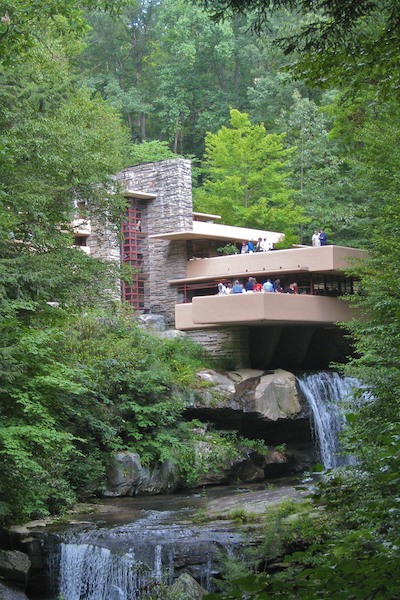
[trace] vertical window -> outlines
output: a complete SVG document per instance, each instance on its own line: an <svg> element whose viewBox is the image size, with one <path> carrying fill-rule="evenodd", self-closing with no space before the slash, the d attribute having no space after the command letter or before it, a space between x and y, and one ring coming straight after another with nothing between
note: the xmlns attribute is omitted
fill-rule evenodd
<svg viewBox="0 0 400 600"><path fill-rule="evenodd" d="M122 288L122 292L123 300L129 303L137 310L144 310L146 307L147 277L145 265L148 248L146 226L147 207L143 201L133 198L124 216L122 227L123 244L122 245L122 263L130 268L126 269L127 281L123 281Z"/></svg>

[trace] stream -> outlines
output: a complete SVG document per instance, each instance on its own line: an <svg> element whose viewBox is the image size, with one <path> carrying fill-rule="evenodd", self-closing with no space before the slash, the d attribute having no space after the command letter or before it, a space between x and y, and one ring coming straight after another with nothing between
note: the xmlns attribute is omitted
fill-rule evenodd
<svg viewBox="0 0 400 600"><path fill-rule="evenodd" d="M137 600L157 597L161 600L162 594L154 596L155 591L170 583L183 572L190 573L208 592L214 589L214 577L218 577L224 557L241 557L245 547L257 543L257 526L253 526L253 533L249 533L249 526L240 526L231 519L235 511L259 514L264 513L267 505L279 502L286 497L297 498L302 493L295 489L299 479L276 480L273 484L255 484L247 486L229 486L207 489L198 493L126 498L105 499L81 513L76 513L66 525L49 526L41 536L47 558L48 592L33 592L28 596L33 600ZM202 524L201 519L206 511L211 519Z"/></svg>
<svg viewBox="0 0 400 600"><path fill-rule="evenodd" d="M88 506L85 511L75 513L65 525L47 526L45 531L33 532L36 537L40 537L47 562L47 582L40 591L30 590L29 599L34 600L163 600L163 592L181 573L189 573L206 591L213 591L216 579L220 574L224 557L243 558L246 547L257 545L262 533L260 524L245 525L235 522L235 516L264 513L268 505L279 502L284 498L299 498L306 493L298 490L299 477L293 477L260 484L223 486L178 494L104 499L94 506ZM321 460L326 470L351 463L351 457L345 456L339 445L338 434L345 425L343 402L351 402L353 389L359 386L356 380L340 377L337 373L322 372L298 378L298 385L312 412L312 421Z"/></svg>

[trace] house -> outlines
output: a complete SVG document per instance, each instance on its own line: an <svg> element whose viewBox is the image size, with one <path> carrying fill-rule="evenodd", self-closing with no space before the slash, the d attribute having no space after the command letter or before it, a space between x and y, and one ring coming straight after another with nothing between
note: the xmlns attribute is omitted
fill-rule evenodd
<svg viewBox="0 0 400 600"><path fill-rule="evenodd" d="M219 216L193 212L192 199L191 162L184 159L173 159L126 168L117 177L129 202L122 224L122 242L111 232L99 232L93 227L86 241L92 255L119 261L133 269L131 284L122 283L122 298L136 310L164 316L168 326L183 331L208 348L214 355L230 359L235 365L266 369L282 366L293 369L326 367L332 361L342 360L350 351L348 343L336 323L349 321L355 315L342 295L350 295L357 291L357 283L343 273L345 269L366 254L361 250L330 245L318 248L304 246L267 252L221 256L217 249L227 244L238 244L251 239L266 238L271 247L283 238L283 234L267 230L263 231L218 224ZM217 282L239 279L245 280L251 275L261 281L279 278L288 284L296 281L300 294L276 294L260 293L217 296Z"/></svg>

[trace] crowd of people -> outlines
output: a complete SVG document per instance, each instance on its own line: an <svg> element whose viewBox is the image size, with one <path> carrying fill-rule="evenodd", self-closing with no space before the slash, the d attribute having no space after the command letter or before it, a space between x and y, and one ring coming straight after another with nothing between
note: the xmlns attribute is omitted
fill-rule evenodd
<svg viewBox="0 0 400 600"><path fill-rule="evenodd" d="M269 278L263 283L258 282L255 277L250 276L244 284L237 280L233 282L223 283L222 282L218 283L218 295L220 295L250 293L264 292L269 293L278 293L299 294L297 282L291 283L284 288L279 278L272 282Z"/></svg>
<svg viewBox="0 0 400 600"><path fill-rule="evenodd" d="M267 238L263 238L259 237L256 243L252 240L242 242L240 253L243 254L258 252L264 252L269 251L274 249L273 243L267 242Z"/></svg>
<svg viewBox="0 0 400 600"><path fill-rule="evenodd" d="M298 294L299 290L296 282L283 286L279 278L272 282L270 278L261 284L255 277L250 276L244 284L238 280L226 283L222 282L218 283L218 295L249 293L259 292L276 293ZM275 249L273 244L269 243L266 238L259 238L256 244L251 240L242 242L241 250L241 254L270 251ZM312 247L327 246L327 235L324 229L315 229L312 239Z"/></svg>
<svg viewBox="0 0 400 600"><path fill-rule="evenodd" d="M241 254L251 254L255 252L265 252L269 251L274 250L274 245L272 242L268 242L267 238L263 238L259 237L256 243L254 240L243 241L241 244L240 251ZM328 244L326 231L322 227L320 230L316 229L312 237L312 247L326 246ZM234 245L238 247L238 243Z"/></svg>

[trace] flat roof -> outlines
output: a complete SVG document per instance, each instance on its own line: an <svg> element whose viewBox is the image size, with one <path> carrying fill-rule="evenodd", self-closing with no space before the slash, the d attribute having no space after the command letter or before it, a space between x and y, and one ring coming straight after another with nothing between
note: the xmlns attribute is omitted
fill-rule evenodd
<svg viewBox="0 0 400 600"><path fill-rule="evenodd" d="M149 236L150 239L179 240L212 239L230 242L240 242L252 240L255 242L260 238L267 238L268 242L275 243L283 239L284 234L272 231L262 230L231 226L200 221L193 221L193 229L189 230L168 232L167 233L155 234Z"/></svg>

